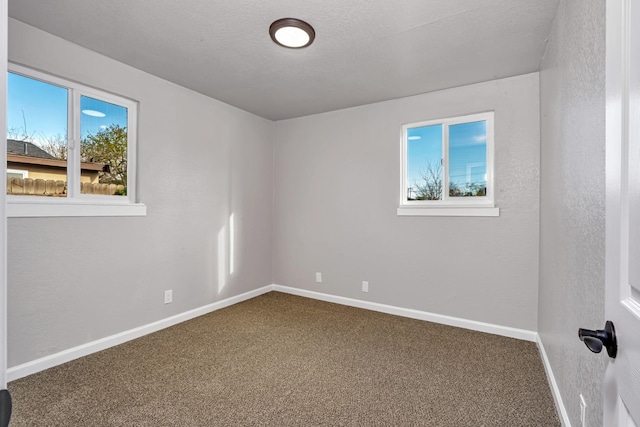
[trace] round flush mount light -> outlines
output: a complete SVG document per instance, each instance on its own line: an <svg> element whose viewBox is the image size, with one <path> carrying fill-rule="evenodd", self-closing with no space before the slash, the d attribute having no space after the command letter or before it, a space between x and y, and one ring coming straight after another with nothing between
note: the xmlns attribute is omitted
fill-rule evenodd
<svg viewBox="0 0 640 427"><path fill-rule="evenodd" d="M301 20L293 18L283 18L272 23L269 29L270 36L275 43L284 47L295 49L307 47L315 40L315 31L311 25Z"/></svg>

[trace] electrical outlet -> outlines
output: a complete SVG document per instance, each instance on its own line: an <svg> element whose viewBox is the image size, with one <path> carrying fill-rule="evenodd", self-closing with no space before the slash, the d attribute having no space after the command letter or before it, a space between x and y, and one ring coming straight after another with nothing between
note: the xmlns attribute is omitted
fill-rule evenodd
<svg viewBox="0 0 640 427"><path fill-rule="evenodd" d="M582 427L586 427L587 426L586 421L586 403L584 398L582 394L580 394L580 419L581 425Z"/></svg>
<svg viewBox="0 0 640 427"><path fill-rule="evenodd" d="M320 272L316 272L316 281L317 283L321 283L322 281L322 273Z"/></svg>
<svg viewBox="0 0 640 427"><path fill-rule="evenodd" d="M164 293L164 303L167 304L171 303L172 301L172 290L166 290Z"/></svg>
<svg viewBox="0 0 640 427"><path fill-rule="evenodd" d="M368 281L362 281L362 292L369 292L369 285Z"/></svg>

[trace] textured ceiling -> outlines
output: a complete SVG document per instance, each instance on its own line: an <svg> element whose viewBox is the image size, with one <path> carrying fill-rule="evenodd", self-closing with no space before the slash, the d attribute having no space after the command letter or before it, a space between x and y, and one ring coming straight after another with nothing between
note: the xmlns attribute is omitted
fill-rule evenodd
<svg viewBox="0 0 640 427"><path fill-rule="evenodd" d="M137 68L269 119L278 120L328 111L530 72L537 71L545 48L545 43L559 0L274 0L270 1L248 0L9 0L9 16ZM272 21L284 17L296 17L313 24L317 35L313 46L300 50L285 49L273 43L267 31Z"/></svg>

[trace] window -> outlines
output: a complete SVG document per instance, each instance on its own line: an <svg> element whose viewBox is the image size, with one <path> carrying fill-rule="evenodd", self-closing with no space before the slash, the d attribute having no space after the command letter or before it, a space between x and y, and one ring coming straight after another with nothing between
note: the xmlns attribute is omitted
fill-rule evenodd
<svg viewBox="0 0 640 427"><path fill-rule="evenodd" d="M493 112L443 119L403 125L402 130L402 160L401 197L398 215L476 216L497 216L499 212L494 203L493 170Z"/></svg>
<svg viewBox="0 0 640 427"><path fill-rule="evenodd" d="M136 202L135 170L136 166L136 131L137 103L128 99L20 66L9 64L7 99L7 196L9 216L81 216L146 215L146 207Z"/></svg>
<svg viewBox="0 0 640 427"><path fill-rule="evenodd" d="M8 179L15 178L19 178L21 179L28 178L28 171L24 170L11 169L7 169L7 177Z"/></svg>

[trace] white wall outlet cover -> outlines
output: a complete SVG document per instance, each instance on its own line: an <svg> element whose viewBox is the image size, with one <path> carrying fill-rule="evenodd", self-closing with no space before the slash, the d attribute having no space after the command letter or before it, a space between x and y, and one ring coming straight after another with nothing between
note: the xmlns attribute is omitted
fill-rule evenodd
<svg viewBox="0 0 640 427"><path fill-rule="evenodd" d="M322 274L320 272L316 272L316 281L317 283L321 283L322 281Z"/></svg>
<svg viewBox="0 0 640 427"><path fill-rule="evenodd" d="M167 304L172 302L172 290L166 290L164 294L164 303Z"/></svg>
<svg viewBox="0 0 640 427"><path fill-rule="evenodd" d="M362 292L369 292L369 285L368 281L362 281Z"/></svg>

